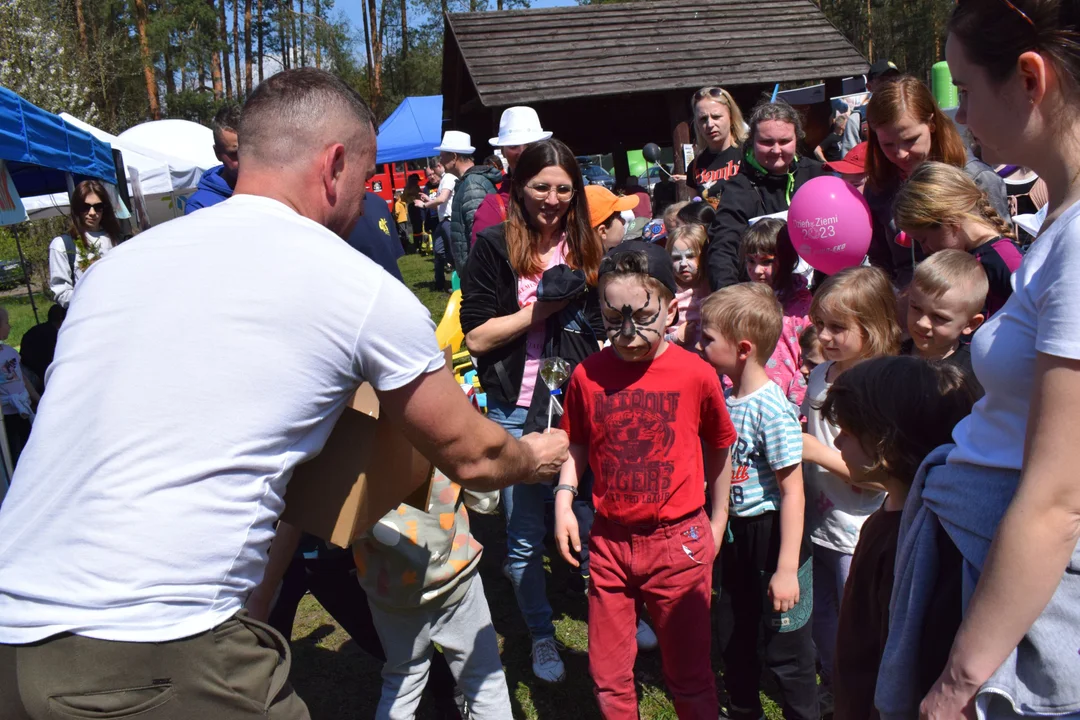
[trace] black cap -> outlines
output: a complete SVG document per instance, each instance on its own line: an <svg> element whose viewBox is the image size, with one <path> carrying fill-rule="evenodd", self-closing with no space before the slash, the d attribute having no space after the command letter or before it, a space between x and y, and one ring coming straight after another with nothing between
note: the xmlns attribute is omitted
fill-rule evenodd
<svg viewBox="0 0 1080 720"><path fill-rule="evenodd" d="M624 256L633 253L640 253L644 255L647 261L647 267L643 272L663 284L674 296L678 291L672 261L666 250L659 245L639 240L627 240L610 250L601 262L599 276L615 271L618 267L620 259Z"/></svg>
<svg viewBox="0 0 1080 720"><path fill-rule="evenodd" d="M887 60L879 60L872 64L866 76L867 81L872 81L891 74L899 74L899 69L895 64Z"/></svg>

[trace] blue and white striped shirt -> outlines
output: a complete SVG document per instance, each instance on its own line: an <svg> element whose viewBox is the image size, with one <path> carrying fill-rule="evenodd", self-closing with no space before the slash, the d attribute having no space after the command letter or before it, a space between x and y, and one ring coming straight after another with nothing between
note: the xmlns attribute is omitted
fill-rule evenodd
<svg viewBox="0 0 1080 720"><path fill-rule="evenodd" d="M730 515L737 517L751 517L778 510L780 506L780 493L775 471L799 464L802 459L802 431L794 406L776 383L769 381L756 391L744 397L734 398L731 390L727 391L726 402L729 414L738 434L738 440L732 449L733 472L730 501Z"/></svg>

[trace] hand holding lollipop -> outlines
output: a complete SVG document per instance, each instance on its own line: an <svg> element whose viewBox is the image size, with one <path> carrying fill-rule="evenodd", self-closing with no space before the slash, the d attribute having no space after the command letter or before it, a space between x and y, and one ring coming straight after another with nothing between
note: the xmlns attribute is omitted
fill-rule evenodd
<svg viewBox="0 0 1080 720"><path fill-rule="evenodd" d="M547 429L551 429L553 414L556 408L561 416L563 410L557 399L557 395L561 394L561 386L568 378L570 374L570 366L564 359L557 357L549 357L542 361L539 374L551 394L549 406Z"/></svg>

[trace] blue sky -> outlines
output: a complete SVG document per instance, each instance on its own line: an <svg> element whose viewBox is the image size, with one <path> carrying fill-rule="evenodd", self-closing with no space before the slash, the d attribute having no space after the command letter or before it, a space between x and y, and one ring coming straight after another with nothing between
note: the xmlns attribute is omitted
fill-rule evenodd
<svg viewBox="0 0 1080 720"><path fill-rule="evenodd" d="M361 0L344 0L335 4L337 9L342 9L346 15L356 28L361 39L361 47L362 45L362 33L363 23L361 14L364 7L366 7L366 3ZM578 4L573 0L531 0L531 8L543 8L563 6L572 6ZM493 7L496 1L490 0Z"/></svg>

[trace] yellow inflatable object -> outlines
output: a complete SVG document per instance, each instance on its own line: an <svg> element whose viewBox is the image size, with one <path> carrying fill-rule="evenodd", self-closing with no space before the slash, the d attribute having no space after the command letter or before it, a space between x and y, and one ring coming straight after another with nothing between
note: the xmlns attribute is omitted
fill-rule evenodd
<svg viewBox="0 0 1080 720"><path fill-rule="evenodd" d="M440 348L450 347L452 352L456 355L464 340L464 334L461 327L460 319L461 291L459 290L452 293L447 304L444 314L436 330L437 341Z"/></svg>

